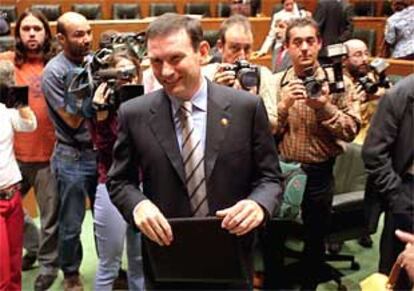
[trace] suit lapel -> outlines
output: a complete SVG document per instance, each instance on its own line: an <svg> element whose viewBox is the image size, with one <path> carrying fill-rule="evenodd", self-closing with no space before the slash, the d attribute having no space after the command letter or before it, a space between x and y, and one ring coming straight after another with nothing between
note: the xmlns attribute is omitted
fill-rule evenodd
<svg viewBox="0 0 414 291"><path fill-rule="evenodd" d="M175 129L174 120L172 114L171 105L167 95L166 96L163 90L158 96L154 96L154 100L153 105L150 110L152 114L149 121L150 128L151 128L156 138L168 157L168 158L178 174L183 183L185 182L185 178L183 165L181 155L178 147L176 134Z"/></svg>
<svg viewBox="0 0 414 291"><path fill-rule="evenodd" d="M217 87L208 81L208 94L207 117L206 147L205 150L205 169L206 181L208 182L212 172L219 152L228 129L231 124L230 102L220 94L220 91L216 90Z"/></svg>

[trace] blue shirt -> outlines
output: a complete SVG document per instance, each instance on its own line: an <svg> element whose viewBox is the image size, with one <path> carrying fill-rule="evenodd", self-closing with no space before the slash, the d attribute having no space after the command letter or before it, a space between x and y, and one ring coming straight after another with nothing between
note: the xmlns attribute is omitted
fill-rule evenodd
<svg viewBox="0 0 414 291"><path fill-rule="evenodd" d="M207 82L204 77L202 83L197 92L192 96L191 101L193 105L192 108L192 114L193 122L195 129L201 140L201 145L204 153L205 148L206 136L207 114ZM171 101L172 115L174 119L176 134L177 139L180 151L182 150L182 131L181 122L179 116L179 110L183 101L182 101L175 97L169 96Z"/></svg>

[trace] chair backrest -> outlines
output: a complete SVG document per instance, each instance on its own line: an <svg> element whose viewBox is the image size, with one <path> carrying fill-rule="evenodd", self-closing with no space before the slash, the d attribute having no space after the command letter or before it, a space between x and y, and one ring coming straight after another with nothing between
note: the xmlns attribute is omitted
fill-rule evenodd
<svg viewBox="0 0 414 291"><path fill-rule="evenodd" d="M31 6L32 10L36 10L41 12L49 21L56 21L59 17L61 14L61 7L59 4L53 5L55 4L37 4Z"/></svg>
<svg viewBox="0 0 414 291"><path fill-rule="evenodd" d="M206 2L204 3L186 3L185 8L185 13L188 14L192 14L201 15L204 17L210 17L211 15L210 8L210 4Z"/></svg>
<svg viewBox="0 0 414 291"><path fill-rule="evenodd" d="M172 12L172 13L176 13L177 11L176 4L174 3L151 3L150 6L150 16L159 16L165 13Z"/></svg>
<svg viewBox="0 0 414 291"><path fill-rule="evenodd" d="M217 30L204 30L203 35L203 39L207 41L212 49L216 45L218 38L219 40L219 31Z"/></svg>
<svg viewBox="0 0 414 291"><path fill-rule="evenodd" d="M365 189L366 178L366 174L364 165L361 154L362 146L354 143L348 144L345 152L337 157L334 167L335 187L334 193L338 194L350 192L360 191Z"/></svg>
<svg viewBox="0 0 414 291"><path fill-rule="evenodd" d="M5 19L6 19L8 23L15 22L17 19L17 10L15 5L0 5L0 13L4 13L6 15Z"/></svg>
<svg viewBox="0 0 414 291"><path fill-rule="evenodd" d="M141 18L141 14L140 5L136 3L117 3L112 5L112 18L115 19L137 19Z"/></svg>
<svg viewBox="0 0 414 291"><path fill-rule="evenodd" d="M272 11L272 16L276 13L282 10L283 8L283 4L279 3L274 5L273 4Z"/></svg>
<svg viewBox="0 0 414 291"><path fill-rule="evenodd" d="M9 50L14 50L15 42L15 38L12 36L0 36L0 52L11 51Z"/></svg>
<svg viewBox="0 0 414 291"><path fill-rule="evenodd" d="M352 37L364 41L368 48L372 56L376 55L376 31L373 29L358 28L354 28L353 32L352 33Z"/></svg>
<svg viewBox="0 0 414 291"><path fill-rule="evenodd" d="M229 17L231 12L230 6L229 3L225 3L221 2L217 4L217 17L223 17L221 18Z"/></svg>
<svg viewBox="0 0 414 291"><path fill-rule="evenodd" d="M89 20L94 20L101 19L102 17L102 8L100 4L75 4L72 6L72 10L79 13L83 15Z"/></svg>
<svg viewBox="0 0 414 291"><path fill-rule="evenodd" d="M354 10L355 16L375 16L375 9L376 5L375 1L358 1L353 4L354 6Z"/></svg>

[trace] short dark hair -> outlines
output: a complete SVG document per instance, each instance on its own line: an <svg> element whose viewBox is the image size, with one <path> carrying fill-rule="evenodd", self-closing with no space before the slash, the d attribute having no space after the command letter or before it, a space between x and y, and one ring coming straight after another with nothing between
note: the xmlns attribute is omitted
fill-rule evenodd
<svg viewBox="0 0 414 291"><path fill-rule="evenodd" d="M190 38L192 47L193 47L194 51L198 50L200 44L203 39L203 31L200 22L196 19L187 16L181 15L174 13L166 13L151 22L147 29L146 34L146 42L151 39L161 36L166 36L174 32L184 29Z"/></svg>
<svg viewBox="0 0 414 291"><path fill-rule="evenodd" d="M42 50L44 59L43 60L45 65L53 56L54 50L52 47L52 34L47 18L38 10L26 9L19 17L16 22L15 29L15 64L18 68L25 62L27 57L26 54L26 50L23 43L21 39L20 32L21 24L24 19L29 16L32 16L38 19L43 25L45 32L45 38Z"/></svg>
<svg viewBox="0 0 414 291"><path fill-rule="evenodd" d="M235 14L224 20L220 27L219 34L219 38L224 45L225 41L225 35L228 29L235 25L240 25L247 31L252 31L251 24L249 20L246 16L238 14Z"/></svg>
<svg viewBox="0 0 414 291"><path fill-rule="evenodd" d="M310 17L305 17L303 18L296 18L289 21L286 30L285 43L288 44L290 40L290 33L293 28L310 26L314 28L315 29L317 38L320 39L320 33L318 24Z"/></svg>

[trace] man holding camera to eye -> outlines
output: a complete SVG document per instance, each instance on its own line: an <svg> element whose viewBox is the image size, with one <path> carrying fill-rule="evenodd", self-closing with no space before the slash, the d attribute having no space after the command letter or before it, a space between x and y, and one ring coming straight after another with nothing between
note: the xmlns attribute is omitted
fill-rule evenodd
<svg viewBox="0 0 414 291"><path fill-rule="evenodd" d="M85 119L74 112L72 108L65 103L65 96L67 92L68 74L70 70L80 67L85 58L90 52L92 41L92 30L85 17L75 12L68 12L59 17L57 24L57 39L64 50L50 60L45 68L42 81L42 89L47 101L50 116L54 125L57 140L51 161L52 168L55 174L60 202L59 215L59 263L64 275L64 290L83 290L79 274L79 269L82 259L82 247L80 239L81 228L85 213L85 198L88 196L93 207L97 181L96 152L93 147L90 134L85 123Z"/></svg>
<svg viewBox="0 0 414 291"><path fill-rule="evenodd" d="M317 61L318 54L321 47L321 39L316 22L310 18L294 19L287 27L285 45L292 60L293 67L276 75L276 83L278 118L276 133L276 137L279 142L278 147L282 159L287 162L299 162L307 177L307 183L302 204L302 216L304 224L304 254L303 261L306 272L310 273L303 283L305 289L315 289L318 283L317 279L321 269L325 252L324 239L329 223L333 192L333 167L336 156L343 152L342 142L351 142L358 132L360 122L358 114L354 112L352 104L352 93L347 91L331 94L327 80L328 75Z"/></svg>
<svg viewBox="0 0 414 291"><path fill-rule="evenodd" d="M368 59L370 56L367 46L364 42L358 39L352 39L345 42L344 44L347 48L347 55L344 60L344 72L351 80L355 89L356 89L355 101L360 102L361 129L354 142L361 144L364 142L371 119L376 110L378 99L382 97L389 86L387 81L381 81L380 74L383 74L383 72L378 73L376 69L370 65Z"/></svg>
<svg viewBox="0 0 414 291"><path fill-rule="evenodd" d="M267 110L270 124L273 132L275 130L277 121L277 112L276 107L270 108L275 105L275 95L273 77L271 72L267 67L252 65L247 60L251 57L253 46L253 35L251 25L247 17L240 15L233 15L222 23L220 30L220 35L217 46L222 56L222 63L219 64L215 63L203 67L203 74L214 82L223 85L248 91L261 97Z"/></svg>

